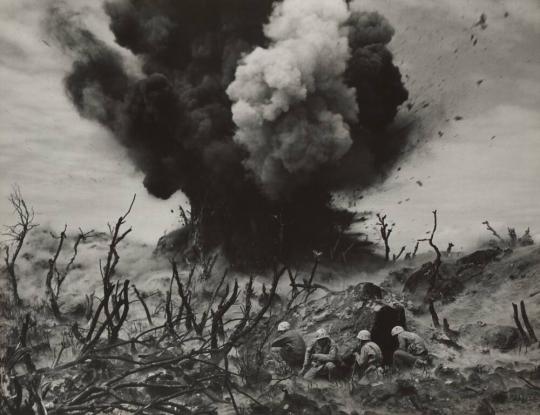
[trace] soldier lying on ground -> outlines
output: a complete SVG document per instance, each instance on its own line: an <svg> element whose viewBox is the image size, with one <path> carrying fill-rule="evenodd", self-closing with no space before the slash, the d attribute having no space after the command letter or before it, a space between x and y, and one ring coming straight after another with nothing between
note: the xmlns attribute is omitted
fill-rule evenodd
<svg viewBox="0 0 540 415"><path fill-rule="evenodd" d="M338 349L335 343L328 335L325 329L320 328L316 333L316 338L309 348L307 349L303 366L301 373L307 379L312 379L315 377L328 377L329 381L331 379L336 368L336 364L338 360Z"/></svg>
<svg viewBox="0 0 540 415"><path fill-rule="evenodd" d="M272 342L271 346L273 352L278 352L283 360L293 369L300 369L303 364L306 350L306 346L304 340L298 331L291 329L291 326L288 322L284 321L279 324L277 330L280 336Z"/></svg>
<svg viewBox="0 0 540 415"><path fill-rule="evenodd" d="M418 364L425 364L428 357L428 352L424 340L416 334L405 330L400 326L395 326L391 332L392 336L397 336L399 343L399 348L393 353L393 362L396 368L410 368Z"/></svg>
<svg viewBox="0 0 540 415"><path fill-rule="evenodd" d="M382 374L382 352L378 345L371 341L371 333L367 330L361 330L356 337L360 340L359 352L355 351L355 361L356 365L354 373L358 375L360 379L364 377L370 381L375 381L379 380Z"/></svg>

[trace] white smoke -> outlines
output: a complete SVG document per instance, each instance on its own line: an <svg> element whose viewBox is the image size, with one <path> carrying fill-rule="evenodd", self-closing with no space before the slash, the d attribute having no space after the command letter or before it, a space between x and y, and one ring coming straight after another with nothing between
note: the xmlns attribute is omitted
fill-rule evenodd
<svg viewBox="0 0 540 415"><path fill-rule="evenodd" d="M244 165L255 175L265 192L272 197L279 197L289 188L301 182L323 165L339 160L348 150L352 143L347 122L354 122L358 111L355 99L355 90L346 86L343 77L350 54L346 26L349 12L344 0L285 0L275 6L269 22L264 28L264 33L271 42L267 49L259 47L241 60L235 78L226 91L233 102L232 109L233 119L237 127L234 140L248 151L249 155Z"/></svg>

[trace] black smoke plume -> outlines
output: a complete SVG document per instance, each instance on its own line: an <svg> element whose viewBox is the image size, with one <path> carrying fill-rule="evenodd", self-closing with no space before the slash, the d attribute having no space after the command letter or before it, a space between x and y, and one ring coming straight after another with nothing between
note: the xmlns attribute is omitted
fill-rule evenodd
<svg viewBox="0 0 540 415"><path fill-rule="evenodd" d="M104 5L117 44L139 57L144 77L130 76L120 55L86 29L62 6L51 7L47 27L52 35L73 58L73 65L65 80L65 90L82 116L104 124L127 149L133 160L145 176L144 185L151 194L164 200L180 189L189 199L199 247L204 251L220 246L232 261L267 260L277 256L285 257L315 249L326 250L335 243L337 235L349 226L354 214L332 207L331 191L346 181L369 185L399 150L387 129L399 107L408 97L387 45L395 31L381 14L360 12L355 1L349 5L343 0L283 0L107 0Z"/></svg>

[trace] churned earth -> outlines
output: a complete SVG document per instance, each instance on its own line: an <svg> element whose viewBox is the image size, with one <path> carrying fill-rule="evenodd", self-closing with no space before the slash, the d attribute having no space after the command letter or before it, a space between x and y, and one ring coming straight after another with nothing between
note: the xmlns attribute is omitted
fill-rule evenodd
<svg viewBox="0 0 540 415"><path fill-rule="evenodd" d="M291 303L290 280L285 275L277 287L277 295L256 329L230 351L229 368L239 376L232 381L237 389L235 403L241 414L374 414L533 413L540 403L540 349L537 341L527 345L514 324L512 304L523 300L532 328L540 333L540 289L537 282L540 269L540 248L536 245L512 246L506 241L494 241L468 254L443 254L439 281L436 287L440 294L433 304L442 327L435 327L425 299L429 271L434 258L428 253L386 264L380 259L365 263L342 263L320 259L313 281L319 288ZM47 304L44 283L48 260L54 252L57 242L46 229L32 231L18 265L20 289L25 305L21 308L9 307L2 310L3 350L15 347L24 314L30 312L35 323L29 332L28 346L35 364L49 386L44 402L51 413L56 413L65 393L71 393L87 380L87 367L69 366L80 356L81 347L70 332L75 321L85 334L90 324L85 315L88 297L94 293L97 300L102 294L99 264L106 256L109 240L106 234L97 235L80 245L78 258L62 289L60 299L64 320L55 320ZM381 382L351 381L348 366L358 330L368 328L382 348L387 363L396 346L389 332L395 324L405 325L426 339L432 360L430 368L397 373L388 367ZM285 317L304 334L309 343L318 327L326 328L339 346L342 365L335 379L308 382L289 371L270 352L270 340L275 334L275 323ZM118 250L120 257L115 279L129 279L146 300L155 328L165 321L164 305L171 281L170 255L127 239ZM188 346L164 339L169 346L119 347L107 363L108 369L93 369L94 385L103 385L128 368L131 361L145 362L151 356L174 356ZM195 413L235 414L235 410L225 390L209 383L209 394L198 392L177 400ZM133 381L161 383L189 385L191 375L201 369L197 366L162 364L134 375ZM199 316L219 283L226 263L218 258L210 275L193 278L192 294L195 313ZM120 339L129 339L150 328L141 303L130 293L132 299L128 318L120 333ZM255 273L252 297L252 316L264 306L271 283L267 272ZM309 280L314 264L300 264L289 268L299 281ZM252 273L230 269L226 282L237 279L242 287ZM59 269L69 260L74 237L68 240L66 251L60 256ZM241 296L229 312L232 319L241 317L243 300ZM186 284L191 266L180 262L180 280ZM9 304L7 278L2 278L3 304ZM145 390L138 397L156 397L156 392ZM19 363L15 371L24 378L26 370ZM224 339L230 334L230 328L225 328ZM172 301L177 305L182 302L175 296ZM196 412L203 406L207 412ZM444 329L443 319L449 322Z"/></svg>

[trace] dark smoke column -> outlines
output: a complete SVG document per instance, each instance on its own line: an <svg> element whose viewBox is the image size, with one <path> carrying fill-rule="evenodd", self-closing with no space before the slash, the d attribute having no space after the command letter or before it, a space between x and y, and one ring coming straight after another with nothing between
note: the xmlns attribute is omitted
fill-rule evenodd
<svg viewBox="0 0 540 415"><path fill-rule="evenodd" d="M151 194L165 199L180 189L189 198L195 227L189 230L189 239L205 252L220 246L232 261L263 261L318 249L326 249L335 242L336 234L350 223L353 214L332 208L330 190L340 186L340 160L360 148L368 172L377 172L377 153L386 137L382 132L395 115L397 106L407 98L398 69L392 64L392 56L385 46L394 33L384 18L378 15L350 11L343 0L304 1L294 0L273 3L269 0L119 0L104 3L117 43L141 58L144 77L138 80L127 74L120 56L79 25L64 9L51 9L48 29L75 61L65 83L67 92L81 115L104 124L128 150L134 162L145 175L144 184ZM367 173L361 183L369 183L372 177ZM378 34L381 28L391 33Z"/></svg>

